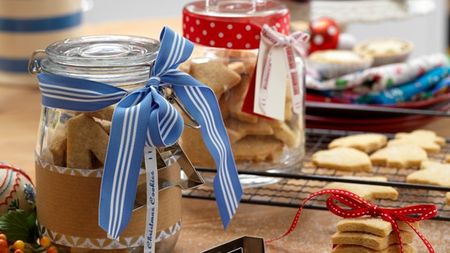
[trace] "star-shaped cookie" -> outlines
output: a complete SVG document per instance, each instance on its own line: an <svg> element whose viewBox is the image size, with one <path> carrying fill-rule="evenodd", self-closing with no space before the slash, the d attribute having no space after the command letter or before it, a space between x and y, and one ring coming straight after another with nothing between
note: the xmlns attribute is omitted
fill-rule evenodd
<svg viewBox="0 0 450 253"><path fill-rule="evenodd" d="M347 136L335 139L329 144L328 148L345 147L349 147L357 149L366 153L370 153L379 149L385 146L387 141L387 136L380 134L373 134L369 133L367 134L359 134Z"/></svg>
<svg viewBox="0 0 450 253"><path fill-rule="evenodd" d="M344 147L333 148L335 149L326 150L322 150L317 152L313 154L312 159L313 164L318 167L323 168L340 170L351 171L365 171L370 172L372 169L372 165L370 160L367 154L363 152L356 149Z"/></svg>
<svg viewBox="0 0 450 253"><path fill-rule="evenodd" d="M429 153L436 153L440 151L441 147L445 145L446 141L443 137L437 136L435 132L427 130L416 130L410 133L397 133L394 139L388 142L388 146L397 145L410 144L414 144L422 148Z"/></svg>
<svg viewBox="0 0 450 253"><path fill-rule="evenodd" d="M410 144L405 144L401 145L392 145L379 150L370 156L372 163L376 165L385 166L395 168L404 168L419 167L422 162L428 159L427 153L423 149L416 145Z"/></svg>
<svg viewBox="0 0 450 253"><path fill-rule="evenodd" d="M326 185L324 189L335 189L346 190L356 194L363 198L367 200L383 199L396 200L398 199L398 192L395 188L388 186L371 185L365 184L349 183L337 182L333 182ZM358 177L345 177L343 178L362 180L371 180L376 181L387 182L387 178L383 177Z"/></svg>
<svg viewBox="0 0 450 253"><path fill-rule="evenodd" d="M436 162L431 161L427 161L422 163L421 168L419 171L414 172L407 176L407 182L414 183L423 184L427 184L441 186L445 186L450 187L450 164L443 164Z"/></svg>

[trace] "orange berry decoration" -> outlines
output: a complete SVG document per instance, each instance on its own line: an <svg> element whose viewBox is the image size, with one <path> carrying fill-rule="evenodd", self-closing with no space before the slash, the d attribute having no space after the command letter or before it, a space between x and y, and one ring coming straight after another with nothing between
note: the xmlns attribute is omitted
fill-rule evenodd
<svg viewBox="0 0 450 253"><path fill-rule="evenodd" d="M44 236L39 239L39 243L42 247L47 248L51 246L51 241L49 237L45 236Z"/></svg>
<svg viewBox="0 0 450 253"><path fill-rule="evenodd" d="M2 239L6 241L7 241L7 236L5 234L1 233L0 235L0 239Z"/></svg>
<svg viewBox="0 0 450 253"><path fill-rule="evenodd" d="M47 253L58 253L58 249L54 246L51 246L47 249Z"/></svg>
<svg viewBox="0 0 450 253"><path fill-rule="evenodd" d="M13 247L16 250L21 250L23 253L23 251L25 248L25 244L22 240L18 240L14 242ZM22 253L20 252L14 252L17 253Z"/></svg>
<svg viewBox="0 0 450 253"><path fill-rule="evenodd" d="M7 240L3 239L0 239L0 248L4 249L2 248L8 248L8 244Z"/></svg>
<svg viewBox="0 0 450 253"><path fill-rule="evenodd" d="M17 249L13 252L16 253L23 253L25 252L21 249Z"/></svg>

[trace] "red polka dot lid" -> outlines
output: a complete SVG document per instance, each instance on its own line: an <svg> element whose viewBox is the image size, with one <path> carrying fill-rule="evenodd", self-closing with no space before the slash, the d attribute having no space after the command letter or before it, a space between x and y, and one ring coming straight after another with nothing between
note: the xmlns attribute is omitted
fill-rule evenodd
<svg viewBox="0 0 450 253"><path fill-rule="evenodd" d="M259 46L260 34L262 25L266 24L274 27L281 33L288 34L290 29L290 21L289 12L285 5L272 0L268 0L261 3L253 0L254 4L249 0L247 5L241 1L223 1L225 4L219 4L213 7L207 7L205 1L199 1L193 2L185 6L183 10L183 36L195 43L206 46L213 47L235 49L257 49Z"/></svg>

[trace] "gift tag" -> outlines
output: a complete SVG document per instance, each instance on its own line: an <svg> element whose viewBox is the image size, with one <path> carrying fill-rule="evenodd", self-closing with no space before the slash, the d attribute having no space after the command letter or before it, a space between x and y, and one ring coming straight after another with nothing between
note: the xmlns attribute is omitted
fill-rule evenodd
<svg viewBox="0 0 450 253"><path fill-rule="evenodd" d="M146 171L147 195L147 210L146 225L145 240L144 253L154 253L155 251L156 232L157 224L158 197L158 178L157 165L156 148L154 147L144 146L144 154Z"/></svg>
<svg viewBox="0 0 450 253"><path fill-rule="evenodd" d="M282 121L284 121L285 104L286 96L286 90L285 86L288 75L285 49L282 47L275 47L268 44L263 36L262 37L257 62L254 99L253 109L254 113Z"/></svg>

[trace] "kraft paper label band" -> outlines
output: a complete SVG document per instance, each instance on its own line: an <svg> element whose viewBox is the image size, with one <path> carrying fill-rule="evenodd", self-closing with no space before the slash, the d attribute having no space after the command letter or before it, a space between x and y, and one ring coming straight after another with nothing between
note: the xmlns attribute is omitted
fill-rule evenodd
<svg viewBox="0 0 450 253"><path fill-rule="evenodd" d="M98 204L102 170L87 170L53 166L47 162L43 161L41 157L36 156L36 188L39 193L37 199L38 219L41 225L45 227L52 239L59 244L81 248L110 247L106 233L98 225ZM159 238L165 239L180 230L173 225L180 222L181 216L181 190L177 187L172 187L158 192L158 201L157 225L154 229L156 237L153 242L158 242ZM137 207L133 210L133 214L129 224L119 240L113 245L129 245L140 242L139 246L143 246L145 241L144 235L145 231L146 207L146 186L144 174L140 173L139 184L143 187L143 192L138 192L137 199L142 200L136 203ZM172 167L160 173L163 179L179 180L180 174L180 169L177 164ZM54 209L60 210L55 214ZM138 241L139 237L143 240Z"/></svg>
<svg viewBox="0 0 450 253"><path fill-rule="evenodd" d="M71 176L88 177L101 178L103 173L103 169L88 169L90 170L84 169L69 168L67 167L55 166L43 160L38 156L36 155L35 159L37 164L39 164L41 168L60 174L70 175ZM145 174L145 170L141 168L140 173L141 176Z"/></svg>
<svg viewBox="0 0 450 253"><path fill-rule="evenodd" d="M56 244L62 245L64 246L77 248L100 249L121 249L137 247L143 246L145 241L145 236L131 237L120 237L120 239L116 240L107 239L103 238L88 238L68 235L59 233L48 229L40 225L40 229L43 233L43 235L47 236ZM181 221L179 221L170 227L155 234L156 234L155 243L162 241L176 235L181 229Z"/></svg>

